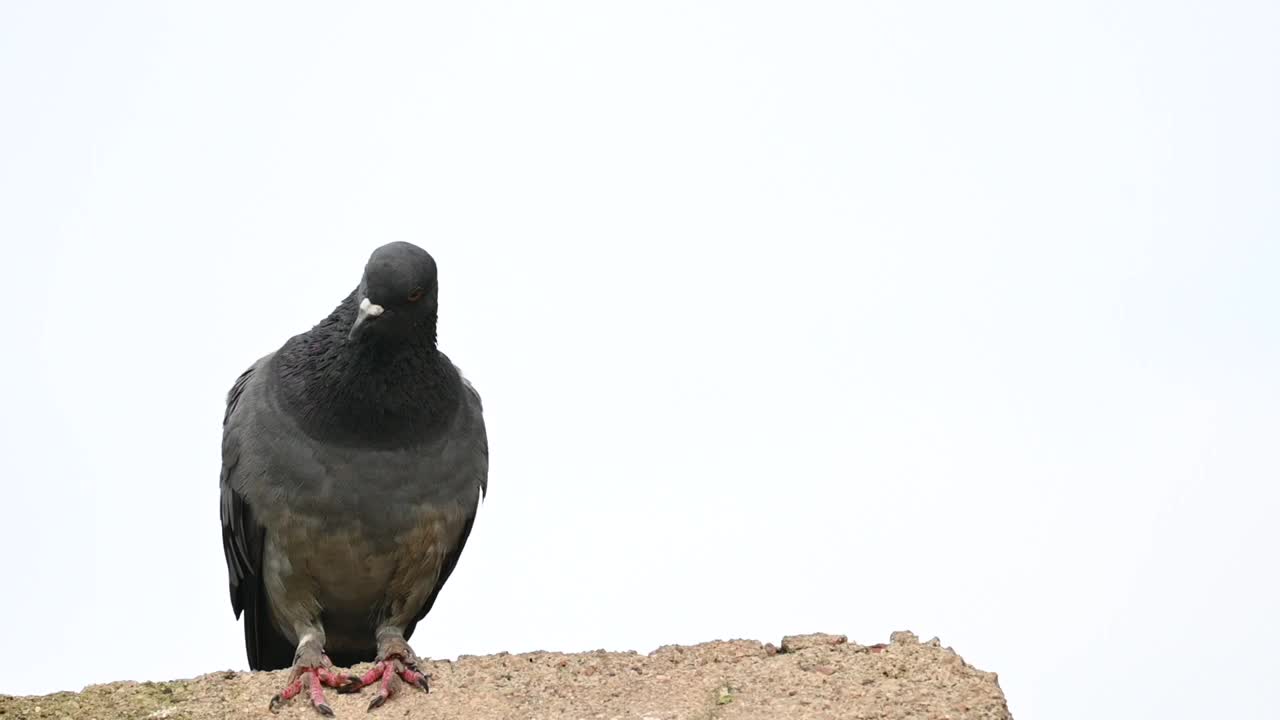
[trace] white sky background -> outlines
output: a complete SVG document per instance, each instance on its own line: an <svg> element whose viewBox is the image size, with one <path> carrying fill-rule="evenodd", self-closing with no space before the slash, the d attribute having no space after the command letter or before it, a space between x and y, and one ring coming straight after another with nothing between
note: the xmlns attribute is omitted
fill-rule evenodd
<svg viewBox="0 0 1280 720"><path fill-rule="evenodd" d="M423 655L655 646L822 630L870 644L901 628L941 640L999 679L1018 718L1265 716L1277 706L1280 368L1280 7L1273 3L683 3L243 4L6 3L0 7L0 222L6 295L0 544L6 552L0 693L39 693L117 679L165 679L246 666L240 628L231 616L218 523L217 479L224 394L245 366L323 317L356 283L370 250L395 239L426 246L441 264L441 345L484 394L492 448L491 491L457 573L413 641Z"/></svg>

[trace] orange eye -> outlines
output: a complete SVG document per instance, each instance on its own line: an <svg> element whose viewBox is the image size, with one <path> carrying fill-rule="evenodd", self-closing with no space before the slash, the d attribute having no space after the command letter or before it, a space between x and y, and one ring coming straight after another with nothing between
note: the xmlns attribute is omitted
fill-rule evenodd
<svg viewBox="0 0 1280 720"><path fill-rule="evenodd" d="M407 298L408 302L416 302L422 298L425 292L420 288L416 288L411 291Z"/></svg>

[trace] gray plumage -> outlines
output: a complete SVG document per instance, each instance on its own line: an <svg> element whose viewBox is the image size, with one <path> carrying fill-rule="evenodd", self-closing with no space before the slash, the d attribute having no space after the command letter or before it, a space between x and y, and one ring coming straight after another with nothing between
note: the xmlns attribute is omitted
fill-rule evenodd
<svg viewBox="0 0 1280 720"><path fill-rule="evenodd" d="M252 365L235 383L228 396L222 443L221 514L232 605L237 617L244 614L246 651L251 669L319 666L323 651L339 666L397 655L411 666L412 654L405 643L431 607L456 564L470 532L480 496L487 490L488 450L480 396L436 345L437 289L435 261L424 251L406 243L394 243L373 252L359 286L327 318Z"/></svg>

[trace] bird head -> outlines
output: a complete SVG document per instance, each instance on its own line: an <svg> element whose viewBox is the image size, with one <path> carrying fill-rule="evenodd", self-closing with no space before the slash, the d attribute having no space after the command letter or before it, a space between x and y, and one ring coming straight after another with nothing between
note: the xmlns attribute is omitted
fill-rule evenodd
<svg viewBox="0 0 1280 720"><path fill-rule="evenodd" d="M395 242L377 248L367 262L357 294L357 314L348 335L349 342L394 338L427 331L434 336L438 301L437 268L434 259L424 250L408 242Z"/></svg>

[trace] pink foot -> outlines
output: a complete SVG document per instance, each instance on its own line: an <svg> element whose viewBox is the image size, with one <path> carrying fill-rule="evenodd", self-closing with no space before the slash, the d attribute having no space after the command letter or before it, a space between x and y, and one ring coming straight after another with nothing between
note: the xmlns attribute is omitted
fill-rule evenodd
<svg viewBox="0 0 1280 720"><path fill-rule="evenodd" d="M353 678L335 673L325 667L295 667L290 676L290 680L283 690L272 698L269 707L272 712L278 712L285 702L301 693L306 678L311 703L315 710L324 716L333 717L334 713L326 701L323 690L324 686L336 688L341 692L352 683Z"/></svg>
<svg viewBox="0 0 1280 720"><path fill-rule="evenodd" d="M340 693L358 692L365 687L378 683L378 691L368 705L368 711L382 706L394 693L396 688L396 677L429 693L427 676L397 657L392 657L375 663L374 667L363 676L350 676L347 683L339 688Z"/></svg>

